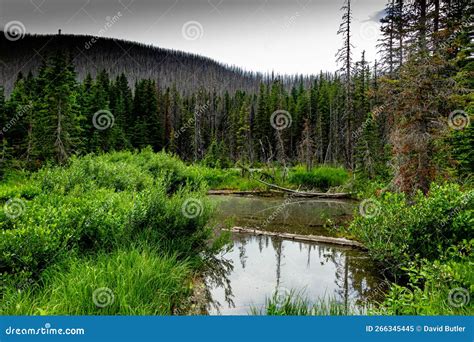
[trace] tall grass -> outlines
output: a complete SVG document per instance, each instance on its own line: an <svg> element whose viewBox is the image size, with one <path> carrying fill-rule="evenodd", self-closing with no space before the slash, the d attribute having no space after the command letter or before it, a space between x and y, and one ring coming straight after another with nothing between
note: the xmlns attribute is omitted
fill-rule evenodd
<svg viewBox="0 0 474 342"><path fill-rule="evenodd" d="M326 299L324 298L319 298L315 301L312 301L305 297L303 293L299 293L295 291L291 291L287 294L281 297L278 293L274 293L271 298L267 298L263 308L251 307L251 314L256 315L289 316L314 316L337 315L350 315L356 312L355 308L352 305L347 307L342 303L333 298Z"/></svg>
<svg viewBox="0 0 474 342"><path fill-rule="evenodd" d="M202 178L186 172L187 168L182 161L165 153L154 153L148 149L138 152L121 152L71 159L66 167L46 167L33 175L16 179L0 187L0 272L4 281L0 290L2 312L20 314L117 314L169 314L177 310L184 297L188 296L192 270L202 264L200 259L212 251L212 232L206 225L212 209L205 197L206 185ZM98 310L90 300L92 290L101 286L109 288L118 300L113 306ZM6 204L13 197L20 206L19 214L12 217ZM147 249L137 251L137 246L147 245Z"/></svg>
<svg viewBox="0 0 474 342"><path fill-rule="evenodd" d="M300 185L309 188L315 188L323 190L327 190L331 187L340 186L344 184L349 178L349 173L343 168L339 167L321 166L308 171L303 166L297 166L290 171L289 178L289 183L295 185Z"/></svg>
<svg viewBox="0 0 474 342"><path fill-rule="evenodd" d="M172 256L159 256L150 248L143 249L118 250L110 254L101 253L95 257L82 258L76 257L67 258L60 263L47 269L42 275L40 286L32 286L18 291L13 288L9 288L0 303L0 314L17 315L110 315L118 314L125 315L167 315L179 312L180 306L191 293L191 277L192 273L190 265L187 261L180 261Z"/></svg>

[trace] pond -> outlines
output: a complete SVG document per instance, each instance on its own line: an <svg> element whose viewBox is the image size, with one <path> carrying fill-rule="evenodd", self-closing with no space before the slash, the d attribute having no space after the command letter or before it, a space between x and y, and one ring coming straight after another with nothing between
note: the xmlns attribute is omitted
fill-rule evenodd
<svg viewBox="0 0 474 342"><path fill-rule="evenodd" d="M219 277L212 276L207 279L210 297L209 314L236 315L248 315L252 307L261 308L265 304L265 300L273 295L276 291L280 294L296 291L309 299L332 298L350 307L362 310L366 303L379 299L383 294L384 284L375 267L364 251L338 246L287 240L271 236L258 236L249 234L233 233L233 249L217 256L218 260L227 268ZM356 202L346 201L301 199L290 200L283 198L220 196L211 196L217 205L215 218L217 222L233 221L231 225L282 232L331 236L330 232L324 227L325 220L330 219L334 222L342 223L350 218Z"/></svg>

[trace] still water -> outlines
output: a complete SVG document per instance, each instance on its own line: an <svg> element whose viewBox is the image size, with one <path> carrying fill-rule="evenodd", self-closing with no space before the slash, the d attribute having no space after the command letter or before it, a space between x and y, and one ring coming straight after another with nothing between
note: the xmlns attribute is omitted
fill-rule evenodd
<svg viewBox="0 0 474 342"><path fill-rule="evenodd" d="M218 276L213 275L207 279L210 295L209 314L244 315L249 313L251 308L261 308L265 303L277 290L279 294L292 291L302 293L307 299L334 298L345 305L361 307L366 303L379 299L383 292L382 280L378 274L374 265L363 251L337 246L287 240L274 237L235 233L233 237L233 246L231 250L216 257L224 266ZM292 201L282 198L224 196L211 196L217 203L216 222L223 222L231 220L233 225L284 232L304 234L331 235L323 225L327 219L341 223L349 218L354 208L355 203L345 201L298 199Z"/></svg>

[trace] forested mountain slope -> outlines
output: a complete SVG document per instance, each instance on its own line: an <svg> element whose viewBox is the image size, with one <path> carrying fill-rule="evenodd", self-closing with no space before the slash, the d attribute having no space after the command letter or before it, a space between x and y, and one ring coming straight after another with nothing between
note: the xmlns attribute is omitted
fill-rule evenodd
<svg viewBox="0 0 474 342"><path fill-rule="evenodd" d="M179 51L170 50L132 42L108 38L100 38L83 35L25 35L22 39L14 41L8 40L2 31L0 37L0 84L4 85L6 94L9 94L20 70L25 76L30 71L37 73L41 63L59 49L68 51L72 58L79 80L83 80L89 72L94 77L104 68L113 79L122 73L126 74L132 86L135 81L148 78L158 80L161 87L170 87L176 84L180 93L192 92L201 87L205 87L210 91L213 87L218 92L225 90L233 93L236 89L251 91L258 89L259 80L264 76L245 71L219 63L209 58Z"/></svg>

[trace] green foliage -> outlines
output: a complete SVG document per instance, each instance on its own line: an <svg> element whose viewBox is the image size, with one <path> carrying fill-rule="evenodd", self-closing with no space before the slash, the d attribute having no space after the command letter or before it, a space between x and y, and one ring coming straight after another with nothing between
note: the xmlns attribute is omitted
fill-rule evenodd
<svg viewBox="0 0 474 342"><path fill-rule="evenodd" d="M301 185L308 188L316 188L326 190L331 187L343 185L349 179L349 173L344 168L338 167L321 166L308 171L303 166L299 166L292 169L289 176L289 182L294 185Z"/></svg>
<svg viewBox="0 0 474 342"><path fill-rule="evenodd" d="M66 259L61 263L46 270L42 275L41 284L19 289L9 287L0 303L0 314L19 315L166 315L176 313L182 303L189 295L191 291L191 277L192 273L190 264L185 261L179 261L176 257L162 256L157 255L151 248L146 248L128 250L120 249L110 254L102 253L93 258L85 258L71 257Z"/></svg>
<svg viewBox="0 0 474 342"><path fill-rule="evenodd" d="M474 152L472 147L474 146L474 117L472 114L466 113L466 119L470 118L470 124L466 126L463 130L454 130L449 137L449 141L452 147L452 154L456 162L456 173L462 178L466 178L471 177L474 169ZM474 107L474 99L471 102L471 107ZM472 112L474 112L474 108L470 108Z"/></svg>
<svg viewBox="0 0 474 342"><path fill-rule="evenodd" d="M227 168L231 167L232 163L228 157L228 152L225 147L223 143L219 143L215 140L213 140L209 147L205 156L201 163L204 165L213 168Z"/></svg>
<svg viewBox="0 0 474 342"><path fill-rule="evenodd" d="M386 192L379 198L373 198L360 203L360 210L366 215L356 215L351 225L347 228L349 233L361 241L368 249L372 257L385 265L394 272L407 265L409 261L417 255L433 260L440 256L440 251L458 243L465 239L469 240L473 238L474 212L473 208L474 198L474 191L462 191L458 185L449 183L442 185L432 185L426 197L420 192L410 201L405 194Z"/></svg>
<svg viewBox="0 0 474 342"><path fill-rule="evenodd" d="M155 183L155 187L152 190L146 191L138 195L135 201L134 208L130 218L131 234L151 243L155 243L179 254L192 255L205 249L207 240L211 237L211 231L204 228L211 214L211 207L208 201L204 196L205 192L190 192L186 190L181 190L171 196L167 196L165 192L165 187Z"/></svg>
<svg viewBox="0 0 474 342"><path fill-rule="evenodd" d="M12 218L8 216L5 207L0 208L0 271L10 274L27 273L35 276L64 253L73 250L83 252L113 249L128 244L139 236L163 248L168 248L177 253L189 255L195 255L207 247L205 242L210 236L210 231L205 227L211 209L203 197L205 189L199 179L186 179L184 163L163 153L155 154L149 150L138 153L124 152L93 157L73 158L68 167L48 167L31 176L31 182L26 178L24 184L0 188L0 194L5 201L15 195L23 207L20 216ZM199 208L196 216L191 218L185 215L186 204L189 199L193 199Z"/></svg>
<svg viewBox="0 0 474 342"><path fill-rule="evenodd" d="M188 179L198 180L198 179L204 182L212 189L228 189L244 191L249 190L264 189L265 185L250 177L242 177L240 169L224 169L210 168L196 165L192 165L187 167L185 172Z"/></svg>
<svg viewBox="0 0 474 342"><path fill-rule="evenodd" d="M3 215L4 208L0 210L1 226L0 252L1 266L0 271L14 274L24 272L35 275L45 267L52 263L65 252L75 249L82 251L104 249L110 249L126 237L125 229L127 225L127 220L133 207L133 197L128 193L115 193L109 190L102 189L91 192L87 192L81 195L77 194L66 196L55 194L45 194L38 196L32 201L25 202L24 212L17 219L11 219Z"/></svg>
<svg viewBox="0 0 474 342"><path fill-rule="evenodd" d="M344 304L334 299L319 298L315 303L306 298L300 293L291 290L288 294L282 296L275 292L272 297L267 299L263 308L252 307L250 312L254 315L288 316L314 316L337 315L350 315L354 312L352 307L346 308Z"/></svg>
<svg viewBox="0 0 474 342"><path fill-rule="evenodd" d="M468 244L465 240L460 246L452 246L442 255L440 259L433 262L423 259L417 262L412 262L404 270L409 276L408 284L404 286L393 284L387 296L378 308L373 311L377 314L406 315L472 315L474 311L474 303L472 299L474 292L474 260L472 252L474 240L471 240Z"/></svg>

